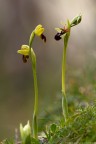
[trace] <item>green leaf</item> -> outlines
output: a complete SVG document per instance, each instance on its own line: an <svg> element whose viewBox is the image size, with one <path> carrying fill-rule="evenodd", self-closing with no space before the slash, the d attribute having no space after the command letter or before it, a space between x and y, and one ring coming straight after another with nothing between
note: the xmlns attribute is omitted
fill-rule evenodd
<svg viewBox="0 0 96 144"><path fill-rule="evenodd" d="M40 142L34 138L32 136L31 140L31 144L40 144Z"/></svg>
<svg viewBox="0 0 96 144"><path fill-rule="evenodd" d="M53 123L50 128L52 133L54 133L56 131L57 127L57 125Z"/></svg>
<svg viewBox="0 0 96 144"><path fill-rule="evenodd" d="M56 31L60 33L62 31L61 28L55 28Z"/></svg>

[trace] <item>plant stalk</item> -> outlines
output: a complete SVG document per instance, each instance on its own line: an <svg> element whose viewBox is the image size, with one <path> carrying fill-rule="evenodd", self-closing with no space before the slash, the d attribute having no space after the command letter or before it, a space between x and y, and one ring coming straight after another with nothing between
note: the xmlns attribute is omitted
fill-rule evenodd
<svg viewBox="0 0 96 144"><path fill-rule="evenodd" d="M30 36L29 43L30 50L30 54L32 65L33 76L34 82L34 86L35 100L34 106L33 121L33 136L36 140L38 137L38 124L37 120L38 112L38 88L37 79L36 64L36 56L32 48L31 49L33 41L33 40L35 36L35 35L34 31L33 31Z"/></svg>
<svg viewBox="0 0 96 144"><path fill-rule="evenodd" d="M37 85L37 74L36 74L36 56L34 52L34 56L32 55L32 57L31 58L34 59L34 60L32 60L33 79L34 78L35 103L34 103L34 113L33 113L33 136L36 140L38 136L38 122L37 122L37 115L38 115L38 85ZM31 50L32 51L32 50ZM33 53L33 52L32 53ZM35 60L35 61L34 61Z"/></svg>
<svg viewBox="0 0 96 144"><path fill-rule="evenodd" d="M62 109L65 122L68 118L68 106L66 97L65 84L65 80L66 66L66 47L63 48L63 53L62 66Z"/></svg>
<svg viewBox="0 0 96 144"><path fill-rule="evenodd" d="M62 66L62 109L65 122L67 121L68 117L68 105L66 95L65 85L65 81L66 67L66 52L68 44L68 42L70 34L70 24L69 20L67 20L68 28L69 31L64 35L64 44L63 53Z"/></svg>

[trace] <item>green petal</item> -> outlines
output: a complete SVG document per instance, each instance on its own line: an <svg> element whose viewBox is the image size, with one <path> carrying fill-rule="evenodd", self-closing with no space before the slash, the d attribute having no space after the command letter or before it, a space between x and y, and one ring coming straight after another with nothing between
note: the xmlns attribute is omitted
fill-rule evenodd
<svg viewBox="0 0 96 144"><path fill-rule="evenodd" d="M23 49L17 51L17 53L27 56L25 55L29 55L29 49L27 49L21 50Z"/></svg>
<svg viewBox="0 0 96 144"><path fill-rule="evenodd" d="M40 23L35 29L34 31L37 36L40 36L42 33L43 35L44 29Z"/></svg>
<svg viewBox="0 0 96 144"><path fill-rule="evenodd" d="M21 47L22 51L24 49L29 49L29 46L27 45L22 45Z"/></svg>
<svg viewBox="0 0 96 144"><path fill-rule="evenodd" d="M29 55L29 46L27 45L22 45L20 50L17 51L17 53L27 56L25 55Z"/></svg>
<svg viewBox="0 0 96 144"><path fill-rule="evenodd" d="M60 33L62 31L61 28L55 28L56 31Z"/></svg>

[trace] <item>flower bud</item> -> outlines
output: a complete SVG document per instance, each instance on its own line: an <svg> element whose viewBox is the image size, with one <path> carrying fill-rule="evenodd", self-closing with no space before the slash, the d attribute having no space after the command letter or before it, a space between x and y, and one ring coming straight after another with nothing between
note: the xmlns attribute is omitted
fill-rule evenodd
<svg viewBox="0 0 96 144"><path fill-rule="evenodd" d="M71 23L71 27L72 27L79 24L81 22L82 18L82 16L80 15L78 16L77 16L73 19Z"/></svg>
<svg viewBox="0 0 96 144"><path fill-rule="evenodd" d="M28 121L26 125L23 127L21 123L20 126L20 133L22 142L25 143L27 138L31 136L31 129L29 121Z"/></svg>

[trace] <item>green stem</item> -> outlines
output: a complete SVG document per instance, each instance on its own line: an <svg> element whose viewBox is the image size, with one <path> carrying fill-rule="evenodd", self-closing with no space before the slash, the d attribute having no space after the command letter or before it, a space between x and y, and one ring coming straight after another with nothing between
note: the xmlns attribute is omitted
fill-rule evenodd
<svg viewBox="0 0 96 144"><path fill-rule="evenodd" d="M29 41L29 46L31 52L31 50L32 45L35 35L34 31L33 31L30 36Z"/></svg>
<svg viewBox="0 0 96 144"><path fill-rule="evenodd" d="M63 92L65 96L66 95L65 86L65 78L66 66L66 48L64 46L63 50L63 54L62 65L62 94Z"/></svg>
<svg viewBox="0 0 96 144"><path fill-rule="evenodd" d="M65 80L66 66L66 52L69 38L70 34L70 23L68 19L67 22L67 23L69 31L65 34L64 39L64 44L63 53L62 66L62 109L65 122L66 120L67 122L68 116L68 105L66 97L65 84Z"/></svg>
<svg viewBox="0 0 96 144"><path fill-rule="evenodd" d="M66 65L66 47L63 48L63 53L62 66L62 109L65 122L68 118L68 106L66 97L65 84L65 79Z"/></svg>
<svg viewBox="0 0 96 144"><path fill-rule="evenodd" d="M34 31L33 31L30 36L29 43L30 51L30 55L32 63L32 68L33 74L34 84L35 98L34 108L33 119L33 136L36 140L38 137L38 124L37 120L38 112L38 90L37 79L36 64L36 56L32 48L31 49L33 41L33 40L35 36Z"/></svg>
<svg viewBox="0 0 96 144"><path fill-rule="evenodd" d="M33 73L34 83L35 97L34 109L33 118L33 137L37 139L38 135L38 124L37 120L38 110L38 89L37 80L36 67L36 56L32 49L31 48L32 58L31 56L32 60L32 67ZM34 59L34 60L33 61L33 59Z"/></svg>

